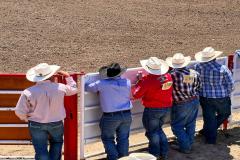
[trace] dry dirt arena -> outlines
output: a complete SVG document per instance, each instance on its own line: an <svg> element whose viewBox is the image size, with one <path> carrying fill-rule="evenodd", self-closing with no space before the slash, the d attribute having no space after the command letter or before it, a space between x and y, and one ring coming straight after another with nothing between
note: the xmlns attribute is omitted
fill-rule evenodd
<svg viewBox="0 0 240 160"><path fill-rule="evenodd" d="M62 69L72 72L93 72L97 71L99 67L114 61L119 63L128 67L139 67L139 59L144 59L152 56L156 56L163 59L177 52L181 52L187 55L193 55L205 47L210 46L222 51L227 55L240 48L240 0L0 0L0 72L26 72L26 70L38 63L45 62L62 66ZM187 155L183 155L170 150L170 160L186 160L190 159L199 160L223 160L240 159L240 129L238 124L228 131L234 136L227 139L220 133L219 144L215 146L211 146L205 145L201 142L201 138L197 138L197 142L193 154ZM0 146L0 155L32 155L32 150L31 146ZM94 147L88 146L87 152L92 152ZM234 119L239 120L239 114ZM138 136L144 138L143 133Z"/></svg>

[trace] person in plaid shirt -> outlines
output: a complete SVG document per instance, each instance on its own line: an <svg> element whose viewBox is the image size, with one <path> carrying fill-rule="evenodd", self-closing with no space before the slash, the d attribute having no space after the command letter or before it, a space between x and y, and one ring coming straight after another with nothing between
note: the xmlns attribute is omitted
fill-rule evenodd
<svg viewBox="0 0 240 160"><path fill-rule="evenodd" d="M187 154L191 152L192 144L193 144L196 124L196 119L198 114L199 100L198 95L198 91L200 87L200 79L199 74L195 71L186 67L191 61L191 56L186 57L181 53L177 53L172 57L168 57L166 60L167 64L173 69L170 71L173 81L173 103L171 115L171 128L174 134L177 138L178 145L171 145L172 148Z"/></svg>
<svg viewBox="0 0 240 160"><path fill-rule="evenodd" d="M199 72L201 79L202 83L202 87L200 90L200 103L202 108L203 114L203 120L204 122L203 129L201 132L204 136L206 140L206 143L211 144L216 144L217 134L217 130L226 118L227 120L231 113L231 101L230 96L233 89L233 83L232 74L230 70L224 65L222 65L216 62L216 58L223 53L220 51L216 51L211 47L207 47L199 52L195 54L195 58L199 63L195 65L195 70Z"/></svg>

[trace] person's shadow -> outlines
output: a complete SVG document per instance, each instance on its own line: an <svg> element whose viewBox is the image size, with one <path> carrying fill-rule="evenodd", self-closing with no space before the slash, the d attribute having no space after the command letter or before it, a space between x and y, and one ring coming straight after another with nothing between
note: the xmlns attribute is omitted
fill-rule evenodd
<svg viewBox="0 0 240 160"><path fill-rule="evenodd" d="M240 127L234 127L236 128L229 129L226 131L230 134L227 136L220 130L218 131L218 135L217 144L215 145L209 144L205 144L203 136L196 134L195 141L192 151L190 154L184 154L177 151L171 148L170 146L172 143L176 143L176 139L173 138L169 139L169 160L232 160L236 159L239 155L240 137ZM146 152L147 154L147 145L143 145L140 149L137 149L130 152L130 153L137 152ZM98 160L106 160L106 158L101 158Z"/></svg>

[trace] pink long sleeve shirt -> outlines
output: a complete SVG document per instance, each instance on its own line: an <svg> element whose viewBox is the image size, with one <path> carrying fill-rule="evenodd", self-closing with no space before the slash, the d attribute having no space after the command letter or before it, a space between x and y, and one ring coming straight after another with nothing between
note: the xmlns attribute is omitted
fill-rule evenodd
<svg viewBox="0 0 240 160"><path fill-rule="evenodd" d="M33 86L28 88L23 91L19 99L15 109L15 113L21 120L28 121L28 120L36 122L43 123L55 122L63 120L66 116L64 105L64 96L70 96L76 94L77 92L76 82L74 81L72 77L67 77L66 79L67 85L60 83L56 83L49 80L38 82Z"/></svg>

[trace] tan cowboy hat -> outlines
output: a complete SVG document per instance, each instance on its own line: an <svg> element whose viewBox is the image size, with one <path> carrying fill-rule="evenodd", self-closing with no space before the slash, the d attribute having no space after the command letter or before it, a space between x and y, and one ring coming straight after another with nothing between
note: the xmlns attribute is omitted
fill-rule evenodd
<svg viewBox="0 0 240 160"><path fill-rule="evenodd" d="M208 62L216 58L222 54L224 52L220 51L215 51L214 48L210 47L207 47L205 48L201 51L195 54L195 57L196 61L201 62Z"/></svg>
<svg viewBox="0 0 240 160"><path fill-rule="evenodd" d="M117 63L112 63L112 64L105 66L101 67L99 70L100 77L103 79L114 78L119 76L125 72L127 68L126 67L122 67Z"/></svg>
<svg viewBox="0 0 240 160"><path fill-rule="evenodd" d="M140 62L142 66L145 70L151 74L157 75L161 75L167 73L169 69L169 67L166 62L162 60L157 58L158 57L150 57L149 59L145 60L140 60Z"/></svg>
<svg viewBox="0 0 240 160"><path fill-rule="evenodd" d="M176 53L172 56L174 57L170 57L166 58L166 62L170 67L175 68L182 68L186 66L190 63L191 59L191 58L190 56L184 57L185 56L181 53Z"/></svg>
<svg viewBox="0 0 240 160"><path fill-rule="evenodd" d="M49 78L55 74L60 68L60 66L54 65L49 65L46 63L41 63L32 68L27 71L26 76L27 79L32 82L36 82L43 81Z"/></svg>

